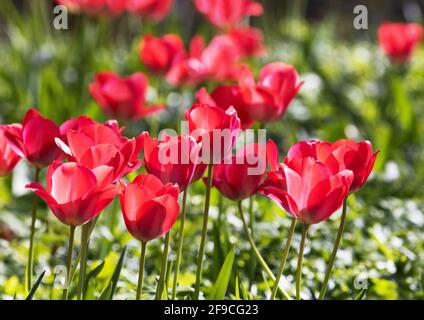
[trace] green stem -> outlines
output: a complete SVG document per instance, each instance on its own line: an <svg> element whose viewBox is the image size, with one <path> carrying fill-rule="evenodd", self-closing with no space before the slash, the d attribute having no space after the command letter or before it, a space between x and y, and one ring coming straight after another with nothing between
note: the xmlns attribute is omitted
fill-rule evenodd
<svg viewBox="0 0 424 320"><path fill-rule="evenodd" d="M285 267L286 261L289 253L293 235L295 230L295 228L297 221L295 217L293 217L287 238L285 247L283 253L281 263L276 278L272 292L270 300L274 300L276 296L279 285L280 280Z"/></svg>
<svg viewBox="0 0 424 320"><path fill-rule="evenodd" d="M210 202L210 196L212 184L213 165L211 162L208 166L208 170L207 183L205 198L205 204L203 218L203 222L201 239L197 261L197 267L195 287L194 299L198 300L200 289L200 283L202 274L204 254L205 252L205 248L207 233L208 222Z"/></svg>
<svg viewBox="0 0 424 320"><path fill-rule="evenodd" d="M325 296L326 291L328 284L329 279L331 275L334 263L337 253L342 237L342 236L344 229L347 211L347 196L343 202L343 206L341 219L338 231L336 238L330 258L329 262L327 266L324 281L320 291L319 300L323 300Z"/></svg>
<svg viewBox="0 0 424 320"><path fill-rule="evenodd" d="M304 224L302 230L302 235L299 252L297 265L296 278L296 300L300 300L301 296L301 285L302 271L303 263L304 249L308 231L309 227L310 226Z"/></svg>
<svg viewBox="0 0 424 320"><path fill-rule="evenodd" d="M156 300L161 300L163 293L165 281L166 272L167 268L168 257L170 242L170 235L171 231L170 231L166 234L165 239L165 241L162 259L162 264L160 276L157 288L156 295Z"/></svg>
<svg viewBox="0 0 424 320"><path fill-rule="evenodd" d="M67 273L66 286L63 290L63 295L62 299L67 301L68 297L68 294L71 281L71 277L72 259L73 248L74 242L75 226L70 226L69 240L68 244L67 257Z"/></svg>
<svg viewBox="0 0 424 320"><path fill-rule="evenodd" d="M32 277L34 269L34 241L35 229L35 225L37 218L38 197L35 193L34 195L31 216L30 240L30 242L28 256L27 273L26 277L27 281L26 285L27 287L27 291L31 290L32 284ZM34 182L39 182L40 170L38 167L35 167Z"/></svg>
<svg viewBox="0 0 424 320"><path fill-rule="evenodd" d="M263 269L271 279L274 283L276 279L274 275L264 259L257 248L250 232L248 226L244 217L241 200L237 202L239 212L243 225L246 234L249 242L253 250L257 260L262 267ZM285 299L289 300L290 296L279 286L278 285L278 289Z"/></svg>
<svg viewBox="0 0 424 320"><path fill-rule="evenodd" d="M176 263L173 281L172 297L172 301L176 299L176 295L178 279L180 264L182 252L184 233L185 218L186 212L186 208L187 196L188 192L186 188L183 194L182 213L181 211L180 223L179 238L177 246L177 252Z"/></svg>
<svg viewBox="0 0 424 320"><path fill-rule="evenodd" d="M144 272L145 260L146 248L147 242L143 241L141 241L141 250L140 259L139 270L138 283L136 296L136 300L140 300L141 295L142 291L143 282Z"/></svg>
<svg viewBox="0 0 424 320"><path fill-rule="evenodd" d="M254 196L249 197L249 206L248 210L249 214L249 222L252 238L254 238L255 220L255 216L253 208L254 202ZM256 260L255 255L253 249L251 249L250 257L249 278L249 287L251 287L254 280L255 271L256 267Z"/></svg>
<svg viewBox="0 0 424 320"><path fill-rule="evenodd" d="M78 300L82 300L84 291L84 286L86 270L87 259L88 243L91 222L88 222L82 226L81 239L81 246L80 253L81 251L80 260L79 282L78 287Z"/></svg>

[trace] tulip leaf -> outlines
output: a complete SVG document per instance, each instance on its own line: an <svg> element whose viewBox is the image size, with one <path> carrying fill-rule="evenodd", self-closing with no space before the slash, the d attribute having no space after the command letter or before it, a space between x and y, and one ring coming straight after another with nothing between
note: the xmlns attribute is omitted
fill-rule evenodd
<svg viewBox="0 0 424 320"><path fill-rule="evenodd" d="M47 271L43 271L40 275L35 283L31 289L28 295L25 300L32 300L32 299L34 296L46 272Z"/></svg>
<svg viewBox="0 0 424 320"><path fill-rule="evenodd" d="M86 275L84 289L85 287L84 293L84 297L86 297L87 291L88 286L89 288L89 283L92 278L96 278L98 275L102 270L105 264L105 262L103 261L98 265Z"/></svg>
<svg viewBox="0 0 424 320"><path fill-rule="evenodd" d="M110 281L112 284L111 290L109 298L112 300L116 289L119 278L121 271L123 263L125 257L126 249L126 245L123 249L117 264L113 273Z"/></svg>
<svg viewBox="0 0 424 320"><path fill-rule="evenodd" d="M250 300L250 297L248 292L243 282L240 282L241 295L243 300Z"/></svg>
<svg viewBox="0 0 424 320"><path fill-rule="evenodd" d="M223 264L216 281L209 296L209 300L223 300L225 296L229 282L235 256L235 248L233 247L228 254Z"/></svg>
<svg viewBox="0 0 424 320"><path fill-rule="evenodd" d="M111 282L109 282L107 286L103 289L98 299L99 300L108 300L111 295L113 286L113 283Z"/></svg>
<svg viewBox="0 0 424 320"><path fill-rule="evenodd" d="M354 300L362 300L366 297L367 289L368 288L365 288L361 290L354 298Z"/></svg>
<svg viewBox="0 0 424 320"><path fill-rule="evenodd" d="M240 300L240 292L239 283L238 276L236 276L235 281L235 300Z"/></svg>

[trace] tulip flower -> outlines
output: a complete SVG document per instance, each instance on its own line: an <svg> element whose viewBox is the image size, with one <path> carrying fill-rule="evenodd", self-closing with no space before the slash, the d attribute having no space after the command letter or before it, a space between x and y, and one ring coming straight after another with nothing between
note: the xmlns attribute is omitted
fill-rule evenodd
<svg viewBox="0 0 424 320"><path fill-rule="evenodd" d="M266 51L263 44L263 35L260 29L255 28L251 27L240 27L229 30L229 34L238 45L240 53L244 56L248 57L253 56L259 56L263 55Z"/></svg>
<svg viewBox="0 0 424 320"><path fill-rule="evenodd" d="M170 240L169 235L169 231L175 223L179 212L178 196L180 191L178 185L170 183L164 184L156 177L150 174L141 174L132 182L126 186L121 183L122 187L120 195L121 206L124 219L128 231L137 239L141 241L141 255L140 262L139 279L137 291L137 299L140 299L144 270L145 250L147 242L167 234L166 238L160 278L157 294L160 298L163 289L165 272Z"/></svg>
<svg viewBox="0 0 424 320"><path fill-rule="evenodd" d="M25 187L30 189L45 201L57 218L63 223L70 226L78 226L83 224L95 217L98 214L112 201L117 192L116 186L112 184L111 175L105 174L104 170L112 171L112 168L99 168L96 170L89 169L81 164L71 162L63 164L60 162L56 161L48 167L47 184L47 189L45 189L38 183L31 183Z"/></svg>
<svg viewBox="0 0 424 320"><path fill-rule="evenodd" d="M196 92L196 103L206 104L222 108L223 110L227 110L230 107L234 107L240 120L241 124L241 129L244 130L250 128L253 124L253 120L250 116L247 111L246 112L247 107L243 99L242 93L239 87L235 85L220 85L211 92L210 96L204 87L200 89Z"/></svg>
<svg viewBox="0 0 424 320"><path fill-rule="evenodd" d="M105 72L96 74L94 82L89 86L89 90L92 96L106 114L112 117L127 120L135 120L147 117L162 110L165 106L148 106L145 104L146 100L146 94L148 86L148 79L144 74L137 72L128 77L122 78L115 74L110 72Z"/></svg>
<svg viewBox="0 0 424 320"><path fill-rule="evenodd" d="M353 193L360 189L366 181L372 171L378 152L374 153L372 147L371 143L367 141L357 142L350 140L343 139L332 143L317 140L303 141L290 148L285 163L290 166L295 165L299 158L311 157L322 163L335 174L344 170L350 170L353 175L352 182L349 189L349 193ZM325 278L320 293L320 299L324 298L327 286L334 262L340 243L343 233L347 210L347 194L344 200L341 220L337 236L326 272Z"/></svg>
<svg viewBox="0 0 424 320"><path fill-rule="evenodd" d="M175 86L180 85L195 85L203 81L208 80L222 81L231 80L237 80L242 69L237 63L243 55L240 48L240 44L236 41L229 34L219 35L214 37L209 44L205 47L202 37L197 36L192 39L190 46L190 51L187 57L174 64L166 75L166 79L170 84Z"/></svg>
<svg viewBox="0 0 424 320"><path fill-rule="evenodd" d="M112 182L111 175L104 171L112 171L111 167L100 167L95 170L91 170L81 164L70 162L64 164L58 161L54 161L48 168L47 181L47 189L43 188L38 182L28 184L26 188L30 189L47 203L47 204L56 217L63 223L70 226L67 271L68 269L67 286L63 293L64 300L66 299L71 279L70 272L72 261L72 248L73 244L75 227L81 225L85 224L82 231L79 290L78 291L78 298L81 299L83 290L87 255L88 235L89 225L87 222L92 220L96 216L111 203L117 193L117 187Z"/></svg>
<svg viewBox="0 0 424 320"><path fill-rule="evenodd" d="M200 287L200 281L203 265L203 259L206 240L207 224L209 214L210 194L212 183L212 173L213 163L219 162L226 158L231 154L231 150L234 144L240 128L240 121L234 108L231 107L225 111L221 108L203 104L194 104L190 109L186 111L185 116L188 122L189 132L197 141L202 143L201 156L200 163L203 158L208 165L207 185L205 199L205 207L203 217L203 225L201 241L197 262L197 267L195 291L195 298L198 298Z"/></svg>
<svg viewBox="0 0 424 320"><path fill-rule="evenodd" d="M262 14L263 10L262 6L260 3L249 0L195 0L195 4L198 11L204 15L210 22L219 27L227 28L238 24L244 17L251 16L258 16Z"/></svg>
<svg viewBox="0 0 424 320"><path fill-rule="evenodd" d="M416 23L384 23L378 27L378 38L380 47L384 52L392 61L400 63L408 62L410 59L414 51L424 36L424 28L420 25Z"/></svg>
<svg viewBox="0 0 424 320"><path fill-rule="evenodd" d="M49 165L55 160L63 159L63 152L57 146L54 139L61 136L59 127L52 121L43 117L36 109L32 108L27 111L23 122L22 127L14 125L4 126L2 131L4 136L7 140L9 147L19 156L25 159L35 167L34 181L38 182L41 168ZM33 252L35 229L35 224L37 216L37 206L38 202L34 200L31 215L30 244L28 255L28 262L26 280L26 288L29 289L32 285L33 261Z"/></svg>
<svg viewBox="0 0 424 320"><path fill-rule="evenodd" d="M160 179L164 183L173 183L179 186L180 191L184 191L192 179L198 158L200 147L192 136L185 135L172 137L166 134L162 134L162 138L159 142L156 138L151 138L146 131L144 134L144 160L147 171Z"/></svg>
<svg viewBox="0 0 424 320"><path fill-rule="evenodd" d="M201 160L206 159L209 163L218 162L230 156L232 147L234 146L237 135L238 136L240 128L240 120L235 109L231 107L226 110L217 107L204 104L194 104L190 109L186 111L185 116L188 123L189 132L198 142L202 142L202 151Z"/></svg>
<svg viewBox="0 0 424 320"><path fill-rule="evenodd" d="M304 248L309 225L321 222L327 219L337 210L341 207L349 191L353 178L353 173L349 170L344 170L335 174L324 164L311 157L304 157L300 156L286 164L281 164L277 170L268 173L268 177L261 188L260 192L266 195L295 218L301 221L304 225L302 231L302 236L298 259L298 266L296 276L296 298L300 300L301 279Z"/></svg>
<svg viewBox="0 0 424 320"><path fill-rule="evenodd" d="M41 116L39 112L32 107L26 114L22 126L22 130L17 130L16 126L8 126L4 127L4 134L10 146L20 157L24 158L38 169L49 165L55 160L59 160L63 157L63 153L55 144L55 138L61 136L59 128L54 122Z"/></svg>
<svg viewBox="0 0 424 320"><path fill-rule="evenodd" d="M128 0L66 0L56 0L57 3L65 6L72 12L78 13L83 12L95 16L116 16L122 14L125 9L126 1Z"/></svg>
<svg viewBox="0 0 424 320"><path fill-rule="evenodd" d="M126 6L128 11L151 19L155 21L160 21L165 18L168 14L172 6L173 0L126 0Z"/></svg>
<svg viewBox="0 0 424 320"><path fill-rule="evenodd" d="M285 163L290 166L290 162L295 162L300 157L311 157L325 164L334 174L346 169L353 171L353 180L349 190L349 194L355 192L361 188L369 176L373 168L378 152L373 153L372 144L368 141L356 142L351 140L343 139L332 143L316 140L303 141L291 147L286 158Z"/></svg>
<svg viewBox="0 0 424 320"><path fill-rule="evenodd" d="M225 197L234 201L240 201L256 193L264 178L267 162L275 163L278 162L278 156L277 149L273 141L269 140L266 145L258 144L247 144L234 155L229 163L223 163L214 165L212 181L212 185L218 189ZM274 158L272 159L267 158L267 156Z"/></svg>
<svg viewBox="0 0 424 320"><path fill-rule="evenodd" d="M173 65L185 57L186 54L183 42L179 35L175 34L167 34L161 37L155 37L151 35L145 35L140 44L140 59L147 68L155 72L162 73L168 72Z"/></svg>
<svg viewBox="0 0 424 320"><path fill-rule="evenodd" d="M21 158L9 145L4 133L5 125L1 125L0 128L0 177L9 175L13 170ZM16 135L20 135L22 128L20 124L13 124L8 126L8 131L17 130Z"/></svg>
<svg viewBox="0 0 424 320"><path fill-rule="evenodd" d="M262 68L259 75L259 80L256 85L252 73L245 67L240 77L239 84L243 94L243 98L247 106L246 110L254 120L264 123L277 120L283 116L292 101L304 83L299 81L299 76L296 70L293 66L278 62L266 65Z"/></svg>
<svg viewBox="0 0 424 320"><path fill-rule="evenodd" d="M89 168L95 170L101 170L106 174L111 175L112 181L120 179L129 173L138 169L141 165L141 161L137 159L143 145L143 139L142 135L131 139L120 137L119 132L106 125L95 123L93 124L84 126L77 130L69 130L66 136L67 143L60 139L56 139L57 143L68 157L68 160L80 163ZM112 170L102 170L105 168L112 168Z"/></svg>
<svg viewBox="0 0 424 320"><path fill-rule="evenodd" d="M261 187L260 192L267 196L283 209L307 225L315 224L327 219L337 210L341 207L344 199L347 195L353 179L353 173L349 170L344 170L335 174L324 164L310 157L299 158L294 161L290 162L290 166L286 164L281 164L277 170L268 172L268 178Z"/></svg>

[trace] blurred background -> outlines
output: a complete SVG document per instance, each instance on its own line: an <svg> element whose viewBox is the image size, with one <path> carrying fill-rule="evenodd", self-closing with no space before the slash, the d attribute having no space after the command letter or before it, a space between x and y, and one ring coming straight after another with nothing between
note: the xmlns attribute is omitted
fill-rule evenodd
<svg viewBox="0 0 424 320"><path fill-rule="evenodd" d="M291 145L300 140L314 138L333 141L345 137L357 140L368 139L380 153L372 176L360 192L351 199L345 234L328 291L328 298L351 299L367 286L366 299L422 299L424 279L424 202L424 48L420 46L409 64L404 66L393 65L378 48L377 26L384 21L423 22L424 1L375 0L366 2L341 0L307 0L291 1L261 1L265 10L263 16L251 18L250 24L263 30L268 55L247 61L255 72L268 62L281 61L295 65L305 84L283 119L268 126L268 136L276 140L283 156ZM193 35L202 34L209 40L216 32L194 8L191 0L176 0L171 15L158 24L127 14L111 19L69 14L69 30L54 30L53 0L21 1L1 0L0 5L0 123L20 122L29 106L37 106L44 115L59 123L85 113L99 121L107 120L86 89L97 71L110 70L126 76L138 70L149 74L139 59L138 50L141 37L146 34L179 33L187 44ZM31 172L22 161L12 177L0 178L0 298L9 299L23 291L22 282L26 257L31 198L22 188ZM237 273L249 292L251 298L265 298L269 290L261 272L251 267L248 241L234 237L233 232L242 229L233 204L219 197L215 189L212 201L212 227L210 233L205 276L213 282L231 245L237 246ZM104 214L90 244L91 270L103 260L105 265L93 284L89 296L96 298L107 280L111 277L120 251L127 244L128 252L115 299L132 297L136 282L138 246L125 231L116 205ZM255 220L255 236L259 247L273 269L277 268L290 219L267 199L257 196L253 208ZM338 226L340 213L336 213L328 222L313 226L305 253L305 284L312 299L316 297ZM173 88L160 79L150 74L149 100L165 102L169 108L154 120L148 119L127 125L126 134L134 135L159 123L160 128L175 127L175 116L194 101L194 88ZM45 286L37 294L41 298L54 297L60 290L53 287L55 266L64 260L66 231L50 213L39 227L37 253L40 267L51 270L43 282ZM194 282L194 261L198 246L204 185L200 182L191 189L188 213L187 238L187 257L193 257L182 262L183 282L188 286ZM150 258L147 262L148 284L154 285L155 270L159 269L161 241L155 241L150 247ZM353 7L364 3L368 9L368 30L353 29ZM292 249L286 273L288 282L293 283L297 249ZM225 219L225 232L217 232L219 219ZM292 248L298 248L300 236L297 232ZM235 292L233 279L228 294L229 298Z"/></svg>

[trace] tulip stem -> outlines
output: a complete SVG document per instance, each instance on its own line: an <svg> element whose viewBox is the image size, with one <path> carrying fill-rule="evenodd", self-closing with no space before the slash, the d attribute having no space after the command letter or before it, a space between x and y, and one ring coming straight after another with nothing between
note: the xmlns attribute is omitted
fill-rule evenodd
<svg viewBox="0 0 424 320"><path fill-rule="evenodd" d="M187 195L188 193L187 187L184 191L183 194L182 210L180 220L180 224L179 237L177 247L177 253L175 269L173 281L172 297L172 301L176 299L176 295L178 278L183 245L184 231L185 220L186 210Z"/></svg>
<svg viewBox="0 0 424 320"><path fill-rule="evenodd" d="M283 253L281 262L272 291L271 295L270 300L274 300L276 296L279 285L280 280L285 267L286 261L289 253L293 235L295 230L295 228L297 221L295 217L293 217L292 220L290 228L288 234L285 246Z"/></svg>
<svg viewBox="0 0 424 320"><path fill-rule="evenodd" d="M330 258L329 262L327 266L324 281L320 291L319 300L323 300L324 299L328 284L329 279L331 275L334 263L337 253L341 240L344 229L347 211L347 202L348 196L344 199L341 219L338 231L336 238Z"/></svg>
<svg viewBox="0 0 424 320"><path fill-rule="evenodd" d="M164 288L166 273L168 260L168 256L170 243L170 235L171 231L168 231L168 232L165 237L165 241L162 259L162 264L160 276L157 288L156 295L156 300L161 300L162 298Z"/></svg>
<svg viewBox="0 0 424 320"><path fill-rule="evenodd" d="M246 234L249 242L259 263L267 274L271 279L274 283L276 279L274 275L264 259L260 253L256 246L253 238L250 232L243 213L242 205L241 200L237 202L238 209L243 225ZM278 289L285 299L289 300L290 296L279 286L278 285Z"/></svg>
<svg viewBox="0 0 424 320"><path fill-rule="evenodd" d="M81 246L80 253L81 251L80 260L79 282L78 287L78 300L83 300L85 276L87 260L88 244L90 229L91 222L88 222L82 226L81 239Z"/></svg>
<svg viewBox="0 0 424 320"><path fill-rule="evenodd" d="M302 271L303 263L304 249L308 231L309 227L310 226L304 224L302 230L302 235L299 252L298 258L296 275L295 279L296 283L296 300L300 300L301 298L301 285Z"/></svg>
<svg viewBox="0 0 424 320"><path fill-rule="evenodd" d="M34 194L32 209L31 216L30 242L29 246L27 270L26 278L27 280L26 287L27 285L27 291L31 290L32 284L32 277L34 269L34 241L35 229L35 225L37 218L38 196ZM35 167L34 182L39 182L40 170L38 167Z"/></svg>
<svg viewBox="0 0 424 320"><path fill-rule="evenodd" d="M62 299L67 301L68 297L68 294L71 281L71 277L72 259L73 248L74 242L75 226L70 226L70 230L69 237L67 253L67 274L66 285L64 289L63 290L63 295Z"/></svg>
<svg viewBox="0 0 424 320"><path fill-rule="evenodd" d="M254 199L253 194L249 199L249 205L248 209L249 217L249 221L250 229L252 237L253 238L255 237L254 233L255 225L255 214L253 208L254 203ZM251 287L254 280L256 265L256 260L253 249L252 248L250 254L249 281L249 288Z"/></svg>
<svg viewBox="0 0 424 320"><path fill-rule="evenodd" d="M146 249L147 242L143 241L141 241L141 249L139 267L138 285L137 287L136 300L140 300L141 295L142 291L143 282L144 272L145 261Z"/></svg>
<svg viewBox="0 0 424 320"><path fill-rule="evenodd" d="M197 260L197 267L194 299L198 300L199 296L200 288L200 283L202 274L204 254L205 252L205 248L207 233L208 222L210 202L210 198L212 183L213 165L211 162L208 166L208 171L206 191L205 198L205 202L203 218L203 223L201 240Z"/></svg>

